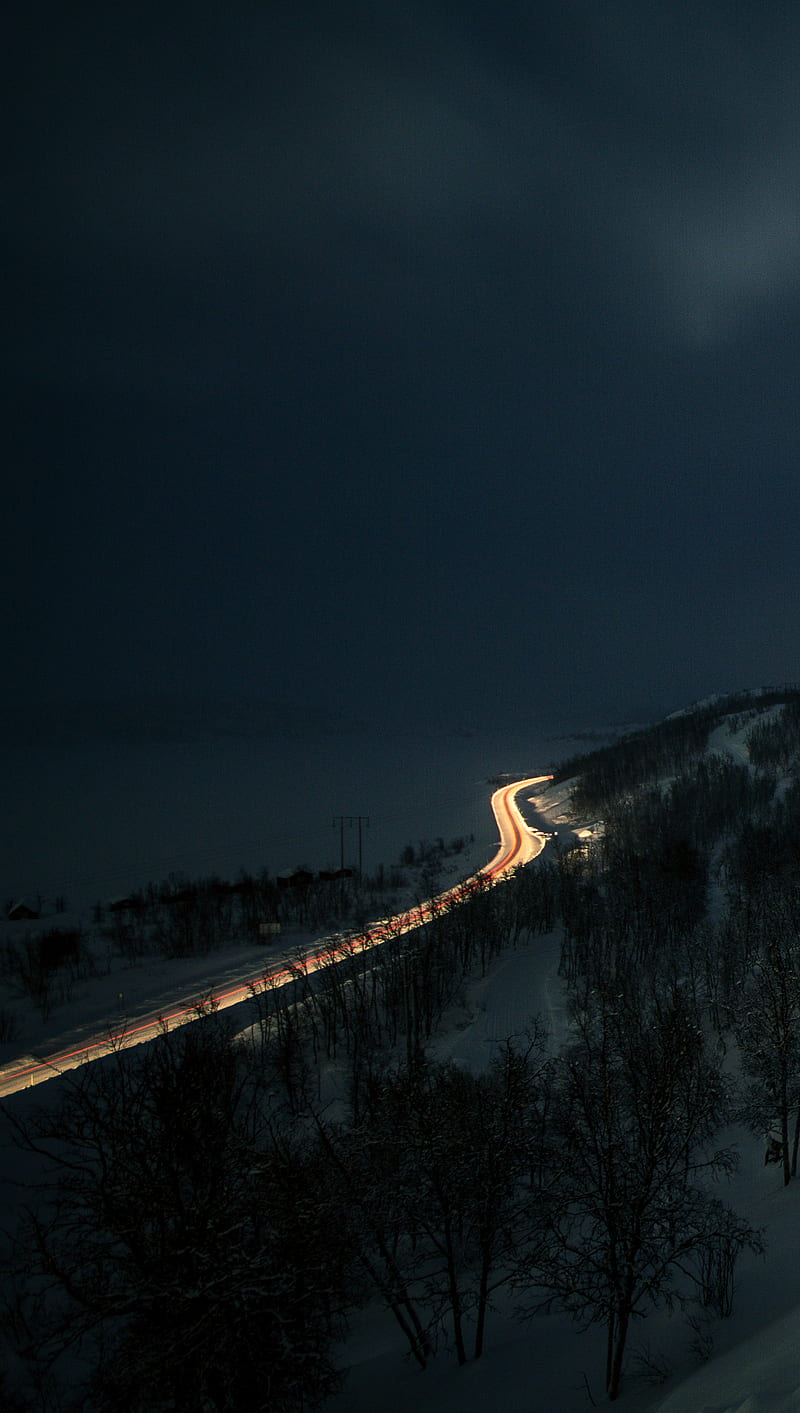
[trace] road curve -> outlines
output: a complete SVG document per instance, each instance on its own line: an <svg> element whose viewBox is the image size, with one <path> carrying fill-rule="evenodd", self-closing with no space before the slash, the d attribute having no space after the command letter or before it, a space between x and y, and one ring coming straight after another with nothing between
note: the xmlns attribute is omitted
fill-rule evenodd
<svg viewBox="0 0 800 1413"><path fill-rule="evenodd" d="M413 930L445 910L464 901L474 892L496 883L541 853L547 837L526 825L515 799L523 790L547 783L553 777L545 775L510 782L495 791L490 800L501 838L496 856L475 874L425 902L371 925L363 934L324 939L317 950L266 974L263 970L213 995L211 1002L216 1011L249 1000L254 986L278 990L303 974L309 974ZM0 1096L6 1096L121 1049L156 1038L166 1031L197 1018L208 999L207 995L170 1012L153 1012L139 1018L117 1033L108 1033L45 1058L23 1057L0 1068Z"/></svg>
<svg viewBox="0 0 800 1413"><path fill-rule="evenodd" d="M491 803L500 834L501 843L496 857L479 872L495 881L538 856L544 847L547 836L532 829L525 823L516 801L518 796L523 790L544 784L552 779L551 774L512 782L500 788L492 795Z"/></svg>

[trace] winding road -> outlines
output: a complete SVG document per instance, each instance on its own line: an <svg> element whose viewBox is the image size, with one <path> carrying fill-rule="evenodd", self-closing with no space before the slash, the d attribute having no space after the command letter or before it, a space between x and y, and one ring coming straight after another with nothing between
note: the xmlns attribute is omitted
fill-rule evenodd
<svg viewBox="0 0 800 1413"><path fill-rule="evenodd" d="M295 979L300 972L309 974L417 928L443 911L466 900L473 892L496 883L543 851L547 836L527 826L516 801L519 793L546 783L553 777L545 775L510 782L495 790L490 801L501 838L496 856L475 874L430 899L370 926L363 934L327 938L292 964L278 965L273 972L260 971L209 997L208 993L171 1011L151 1012L132 1021L116 1034L108 1032L43 1058L27 1055L0 1068L0 1097L34 1085L110 1053L146 1041L198 1017L204 1005L211 1004L216 1011L249 1000L253 987L281 988Z"/></svg>

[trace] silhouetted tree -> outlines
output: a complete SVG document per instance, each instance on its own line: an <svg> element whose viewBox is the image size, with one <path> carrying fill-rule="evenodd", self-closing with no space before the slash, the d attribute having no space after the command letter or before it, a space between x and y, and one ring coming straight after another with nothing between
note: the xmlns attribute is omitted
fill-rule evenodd
<svg viewBox="0 0 800 1413"><path fill-rule="evenodd" d="M324 1187L314 1169L313 1150L271 1130L258 1068L215 1019L206 1019L131 1053L87 1066L66 1082L60 1103L23 1122L11 1118L19 1144L46 1161L42 1181L23 1212L13 1256L9 1316L16 1348L32 1370L56 1366L68 1351L80 1356L81 1386L65 1395L64 1408L147 1410L293 1410L314 1408L337 1382L327 1351L345 1299L347 1258L327 1209Z"/></svg>
<svg viewBox="0 0 800 1413"><path fill-rule="evenodd" d="M588 1323L603 1321L607 1330L606 1385L609 1398L618 1396L630 1323L650 1306L686 1297L694 1289L700 1299L720 1304L729 1292L719 1292L715 1272L730 1273L740 1248L756 1240L749 1228L710 1193L707 1180L734 1167L734 1152L713 1147L713 1140L728 1112L726 1089L718 1068L707 1055L701 1031L679 990L666 997L649 994L618 978L604 989L585 990L575 1005L575 1042L559 1060L552 1122L565 1159L551 1213L553 1239L549 1263L536 1278L549 1292L542 1304L558 1303Z"/></svg>
<svg viewBox="0 0 800 1413"><path fill-rule="evenodd" d="M735 1005L734 1027L743 1069L750 1082L744 1094L743 1116L753 1130L764 1135L775 1130L779 1136L784 1185L796 1174L800 1138L800 894L774 885L763 887L748 928L750 963Z"/></svg>
<svg viewBox="0 0 800 1413"><path fill-rule="evenodd" d="M456 1065L437 1065L423 1059L386 1074L373 1088L361 1126L346 1133L328 1130L328 1139L338 1167L365 1221L355 1237L376 1285L402 1325L418 1363L426 1363L435 1329L442 1326L450 1330L459 1364L467 1361L469 1330L475 1359L483 1353L487 1312L494 1291L511 1283L524 1261L529 1269L544 1238L546 1211L542 1178L544 1158L542 1112L551 1069L543 1056L543 1039L535 1029L523 1044L506 1044L485 1075L473 1075Z"/></svg>

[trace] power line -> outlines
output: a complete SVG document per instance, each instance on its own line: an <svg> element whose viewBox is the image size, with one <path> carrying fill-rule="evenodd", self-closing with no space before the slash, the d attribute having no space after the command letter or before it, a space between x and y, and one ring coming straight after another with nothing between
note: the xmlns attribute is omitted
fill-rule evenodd
<svg viewBox="0 0 800 1413"><path fill-rule="evenodd" d="M354 825L358 825L359 837L359 880L363 872L362 827L369 828L369 814L336 814L334 818L334 828L339 830L339 868L343 869L345 865L345 825L352 829Z"/></svg>

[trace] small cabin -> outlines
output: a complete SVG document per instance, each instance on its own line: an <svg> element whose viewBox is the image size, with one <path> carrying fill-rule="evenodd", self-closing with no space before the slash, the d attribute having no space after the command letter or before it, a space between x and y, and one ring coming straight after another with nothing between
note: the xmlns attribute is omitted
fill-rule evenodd
<svg viewBox="0 0 800 1413"><path fill-rule="evenodd" d="M40 918L40 910L26 899L21 899L9 907L7 915L9 921L34 920Z"/></svg>
<svg viewBox="0 0 800 1413"><path fill-rule="evenodd" d="M283 874L278 876L276 880L279 889L284 890L290 889L301 890L308 888L314 881L314 874L308 870L303 868L299 868L289 875Z"/></svg>

